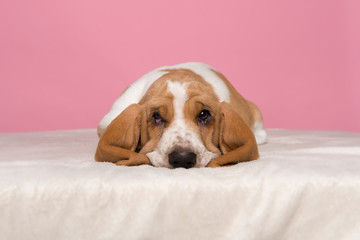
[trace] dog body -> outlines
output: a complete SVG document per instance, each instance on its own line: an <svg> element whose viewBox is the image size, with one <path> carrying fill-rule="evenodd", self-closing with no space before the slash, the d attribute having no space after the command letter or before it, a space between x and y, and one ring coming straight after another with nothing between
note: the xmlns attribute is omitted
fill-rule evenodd
<svg viewBox="0 0 360 240"><path fill-rule="evenodd" d="M244 161L254 160L258 158L257 144L266 142L266 133L263 128L263 122L261 113L256 105L244 99L221 73L207 65L200 63L185 63L169 67L161 67L143 76L129 87L125 91L115 102L109 112L98 125L99 144L95 156L95 160L113 162L119 165L133 165L150 164L154 166L171 168L182 167L213 167L229 165Z"/></svg>

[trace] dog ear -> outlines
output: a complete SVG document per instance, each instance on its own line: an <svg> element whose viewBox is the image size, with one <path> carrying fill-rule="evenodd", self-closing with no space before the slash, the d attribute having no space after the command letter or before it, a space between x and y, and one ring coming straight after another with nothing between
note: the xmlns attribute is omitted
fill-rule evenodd
<svg viewBox="0 0 360 240"><path fill-rule="evenodd" d="M142 114L142 107L138 104L133 104L128 107L112 121L101 135L99 141L95 156L96 161L103 161L117 163L117 165L131 165L150 164L149 159L144 155L137 153L136 151L140 141L141 124Z"/></svg>
<svg viewBox="0 0 360 240"><path fill-rule="evenodd" d="M222 153L222 155L216 158L209 163L208 167L216 167L230 165L240 162L254 160L258 158L258 150L255 138L252 132L248 126L239 114L235 112L232 108L228 103L223 102L220 104L221 114L219 127L219 135L218 133L219 141L219 147Z"/></svg>

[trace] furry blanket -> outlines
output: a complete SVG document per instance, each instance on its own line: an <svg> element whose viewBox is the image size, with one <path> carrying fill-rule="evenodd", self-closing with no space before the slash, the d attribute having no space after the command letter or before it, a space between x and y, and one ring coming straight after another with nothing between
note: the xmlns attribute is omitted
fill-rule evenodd
<svg viewBox="0 0 360 240"><path fill-rule="evenodd" d="M119 167L110 163L98 163L93 160L94 153L98 140L95 129L30 133L0 133L0 227L1 239L187 239L300 239L360 239L360 134L351 132L268 130L270 142L259 147L260 160L238 164L230 167L212 169L208 168L194 169L166 169L149 166L129 167Z"/></svg>

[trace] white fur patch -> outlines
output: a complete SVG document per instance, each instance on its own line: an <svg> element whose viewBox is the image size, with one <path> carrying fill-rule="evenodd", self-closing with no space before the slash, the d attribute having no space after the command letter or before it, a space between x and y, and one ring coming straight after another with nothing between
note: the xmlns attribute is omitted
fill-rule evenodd
<svg viewBox="0 0 360 240"><path fill-rule="evenodd" d="M174 119L173 121L163 134L159 142L154 150L146 155L148 156L153 166L160 167L171 167L168 160L168 155L173 151L177 149L181 149L193 152L197 155L197 159L195 167L205 167L211 160L218 155L208 151L202 142L200 137L186 124L184 116L184 106L188 98L186 91L189 83L182 83L168 81L168 91L174 95L173 105L174 111Z"/></svg>
<svg viewBox="0 0 360 240"><path fill-rule="evenodd" d="M265 144L267 141L267 134L265 130L264 131L263 123L261 122L256 122L254 125L254 130L253 130L256 140L256 141L258 145Z"/></svg>

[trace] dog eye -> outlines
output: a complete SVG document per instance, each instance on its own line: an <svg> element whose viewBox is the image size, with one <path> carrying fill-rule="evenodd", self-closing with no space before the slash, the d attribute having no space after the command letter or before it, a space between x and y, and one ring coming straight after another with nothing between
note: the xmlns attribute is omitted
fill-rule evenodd
<svg viewBox="0 0 360 240"><path fill-rule="evenodd" d="M160 113L156 112L154 114L153 112L152 119L155 125L159 125L164 123L164 119L161 117Z"/></svg>
<svg viewBox="0 0 360 240"><path fill-rule="evenodd" d="M211 115L209 111L207 110L202 110L199 114L197 118L198 122L203 125L207 125L209 122L211 118Z"/></svg>

